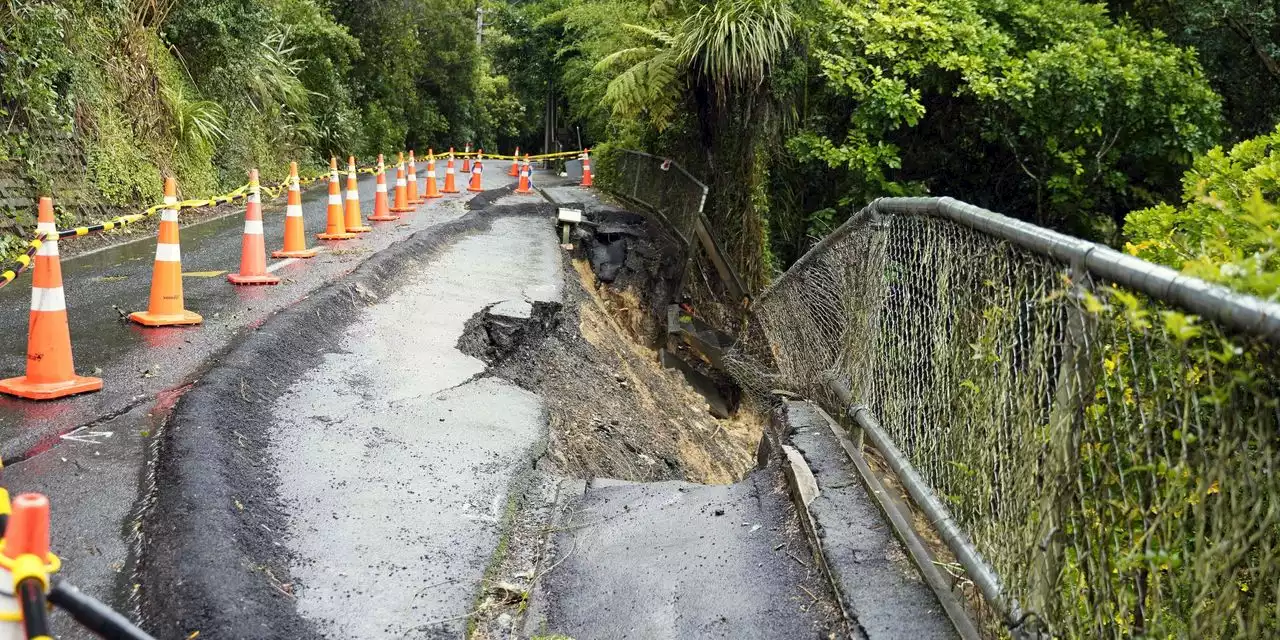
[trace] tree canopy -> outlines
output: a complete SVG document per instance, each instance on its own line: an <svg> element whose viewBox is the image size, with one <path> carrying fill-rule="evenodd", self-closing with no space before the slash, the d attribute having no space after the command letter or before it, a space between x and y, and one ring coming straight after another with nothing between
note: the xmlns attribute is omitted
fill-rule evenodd
<svg viewBox="0 0 1280 640"><path fill-rule="evenodd" d="M319 164L330 155L361 155L471 143L491 149L542 148L548 112L556 115L551 134L559 147L636 148L676 158L711 186L707 215L751 287L759 288L857 207L878 196L908 194L948 195L1068 232L1115 244L1149 233L1150 218L1200 215L1186 199L1183 172L1228 171L1209 150L1272 137L1280 112L1280 8L1264 0L760 0L347 0L16 0L0 7L0 115L9 124L0 142L0 171L26 180L35 191L66 181L112 205L158 198L157 171L174 173L194 193L238 183L251 164L276 177L297 157ZM84 176L58 175L56 159L71 145L84 157ZM483 11L483 34L477 46L476 9Z"/></svg>

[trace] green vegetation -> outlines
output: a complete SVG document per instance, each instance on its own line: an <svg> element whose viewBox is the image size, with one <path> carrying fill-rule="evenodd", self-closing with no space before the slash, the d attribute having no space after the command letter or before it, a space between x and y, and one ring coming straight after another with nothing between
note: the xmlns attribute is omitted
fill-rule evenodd
<svg viewBox="0 0 1280 640"><path fill-rule="evenodd" d="M605 175L610 148L635 147L678 159L711 185L708 215L749 282L759 288L859 205L883 195L945 194L1078 235L1120 244L1127 213L1178 200L1180 175L1211 148L1272 130L1280 116L1280 35L1275 4L1250 0L1088 3L1077 0L737 0L537 0L495 7L490 51L497 68L509 77L528 114L538 113L550 92L561 107L561 142L570 147L577 127L587 144L601 149L600 174ZM538 143L542 120L529 115L522 140Z"/></svg>
<svg viewBox="0 0 1280 640"><path fill-rule="evenodd" d="M0 174L28 184L27 194L55 191L61 201L127 208L158 197L159 173L174 173L185 193L210 193L238 185L251 165L277 180L291 159L321 165L329 155L369 157L409 147L443 149L466 142L491 150L543 149L546 111L556 107L555 147L596 147L600 177L607 182L611 151L631 146L675 158L711 185L708 218L750 285L759 289L858 206L882 195L946 194L1061 230L1115 244L1151 242L1155 215L1171 230L1202 213L1201 195L1178 197L1222 169L1214 146L1269 139L1280 116L1280 10L1261 0L1108 0L999 0L533 0L517 3L480 0L485 24L482 47L476 44L475 3L456 0L15 0L0 7ZM1166 248L1150 257L1181 267L1196 256ZM1244 204L1221 214L1246 225ZM30 211L7 211L22 227L30 224Z"/></svg>
<svg viewBox="0 0 1280 640"><path fill-rule="evenodd" d="M521 109L505 78L493 75L475 43L474 4L453 0L15 0L0 4L0 134L0 175L26 185L11 196L53 193L59 203L90 217L103 217L108 210L154 203L160 196L161 174L175 174L185 195L209 195L242 185L248 168L259 167L266 182L282 178L291 160L321 167L330 156L354 154L364 160L410 147L443 149L466 140L492 145L512 134ZM24 229L32 224L32 211L5 211ZM5 256L17 245L11 235L0 240Z"/></svg>
<svg viewBox="0 0 1280 640"><path fill-rule="evenodd" d="M1274 203L1280 200L1280 126L1273 133L1239 143L1226 152L1219 146L1197 159L1183 179L1183 196L1181 206L1165 204L1130 213L1125 228L1132 242L1125 247L1134 255L1174 267L1206 280L1218 282L1272 301L1280 299L1280 208Z"/></svg>

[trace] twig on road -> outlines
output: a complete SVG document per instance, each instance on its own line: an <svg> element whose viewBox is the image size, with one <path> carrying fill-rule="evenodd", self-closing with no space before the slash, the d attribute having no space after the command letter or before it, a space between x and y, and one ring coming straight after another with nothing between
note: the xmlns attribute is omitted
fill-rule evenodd
<svg viewBox="0 0 1280 640"><path fill-rule="evenodd" d="M806 562L789 551L787 551L786 555L798 563L806 568L810 567Z"/></svg>

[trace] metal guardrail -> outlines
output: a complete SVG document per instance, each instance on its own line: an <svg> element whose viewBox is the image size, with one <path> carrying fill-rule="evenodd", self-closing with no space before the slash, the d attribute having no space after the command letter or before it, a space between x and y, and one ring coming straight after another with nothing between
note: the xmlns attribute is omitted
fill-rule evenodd
<svg viewBox="0 0 1280 640"><path fill-rule="evenodd" d="M841 409L886 460L996 618L986 620L992 635L1083 637L1274 637L1279 632L1280 528L1280 340L1280 307L1121 253L948 198L889 198L874 201L808 253L754 301L752 322L727 358L731 372L749 390L786 388Z"/></svg>
<svg viewBox="0 0 1280 640"><path fill-rule="evenodd" d="M615 194L656 214L682 240L685 250L685 268L678 294L687 298L712 326L722 331L732 332L739 324L748 294L742 280L722 250L703 211L709 192L708 187L674 160L638 151L623 150L617 162L616 174L608 182Z"/></svg>

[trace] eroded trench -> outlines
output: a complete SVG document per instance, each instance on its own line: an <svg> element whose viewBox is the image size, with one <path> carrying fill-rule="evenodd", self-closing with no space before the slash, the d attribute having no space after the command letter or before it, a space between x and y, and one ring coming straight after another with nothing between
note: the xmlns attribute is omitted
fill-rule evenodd
<svg viewBox="0 0 1280 640"><path fill-rule="evenodd" d="M745 401L725 411L727 393L699 391L694 382L718 384L706 361L673 368L665 316L679 279L678 252L646 218L620 210L597 211L573 235L573 246L563 258L563 302L506 301L488 306L469 319L456 347L487 364L484 376L500 377L541 397L547 415L548 442L532 471L512 486L503 537L477 593L466 637L474 639L521 637L616 637L627 628L640 637L684 637L699 618L727 611L733 626L759 637L787 637L816 631L821 638L841 623L824 577L804 559L811 554L795 510L786 508L788 492L776 455L765 464L759 456L768 410ZM728 602L701 602L702 589L686 585L722 581ZM669 551L635 552L618 540L639 540L649 536ZM592 627L597 611L622 606L615 622ZM658 612L685 608L682 614Z"/></svg>
<svg viewBox="0 0 1280 640"><path fill-rule="evenodd" d="M679 369L664 366L663 348L665 327L661 320L674 280L672 251L651 239L645 218L621 211L605 211L593 227L580 230L564 267L564 303L508 301L488 306L469 320L457 348L489 364L486 375L501 377L542 396L547 406L551 442L538 467L550 473L585 479L602 478L641 482L676 480L707 484L738 482L753 466L765 418L753 405L743 405L728 415L714 405L723 400L700 393Z"/></svg>

